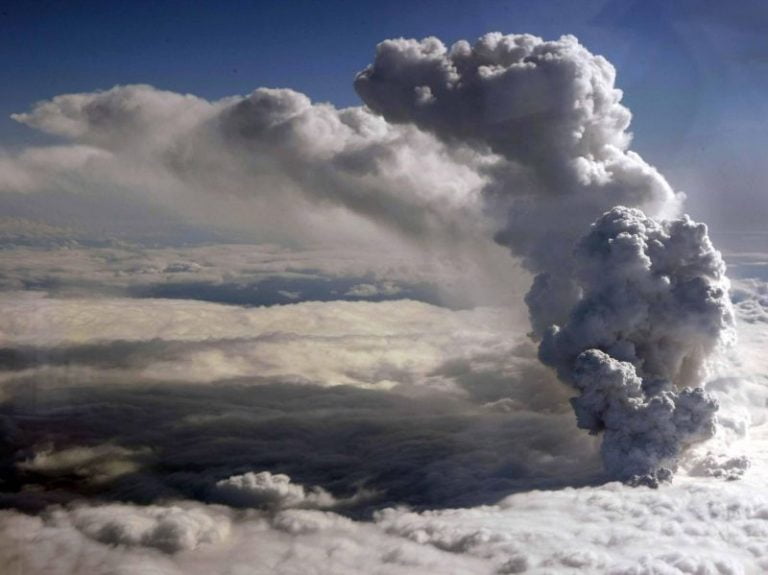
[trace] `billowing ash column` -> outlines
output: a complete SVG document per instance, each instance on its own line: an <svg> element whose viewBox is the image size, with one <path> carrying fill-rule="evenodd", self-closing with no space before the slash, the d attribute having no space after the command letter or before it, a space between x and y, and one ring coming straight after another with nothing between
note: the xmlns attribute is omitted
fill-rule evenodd
<svg viewBox="0 0 768 575"><path fill-rule="evenodd" d="M539 359L556 369L560 378L577 389L580 395L572 400L579 427L603 435L602 453L606 469L619 479L655 483L657 476L669 476L683 448L714 435L717 402L697 385L705 376L706 360L729 332L733 322L724 263L708 239L706 227L687 218L657 223L638 210L617 206L602 216L574 249L573 279L581 294L564 325L550 327L540 344Z"/></svg>
<svg viewBox="0 0 768 575"><path fill-rule="evenodd" d="M355 89L370 108L392 122L411 123L440 137L445 143L495 157L487 165L485 196L489 216L498 220L497 241L509 247L536 277L526 299L534 337L541 340L540 358L556 369L560 378L580 392L573 402L579 426L604 436L603 451L606 470L621 480L651 483L673 470L678 456L689 445L713 435L717 403L699 387L707 357L730 335L733 324L722 260L707 238L705 227L686 218L661 221L677 216L682 199L658 172L629 148L631 113L622 104L612 64L591 53L570 35L549 43L534 36L491 33L472 44L461 40L448 49L438 39L382 41L373 63L356 76Z"/></svg>

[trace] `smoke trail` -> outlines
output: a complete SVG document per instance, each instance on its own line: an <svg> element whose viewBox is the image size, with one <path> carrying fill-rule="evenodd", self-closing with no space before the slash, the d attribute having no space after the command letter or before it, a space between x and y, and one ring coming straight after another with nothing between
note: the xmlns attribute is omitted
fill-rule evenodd
<svg viewBox="0 0 768 575"><path fill-rule="evenodd" d="M669 474L682 450L689 444L713 435L717 402L697 386L701 381L707 357L731 331L732 318L723 263L707 238L706 227L686 219L659 221L677 215L682 199L657 171L629 148L631 113L621 103L622 92L615 87L615 69L606 59L592 54L570 35L549 43L533 36L491 33L471 45L461 40L448 49L438 40L388 40L378 45L374 62L358 75L354 86L367 105L393 123L411 123L433 133L452 146L466 146L498 155L500 161L488 169L491 183L483 190L490 215L502 214L497 240L511 249L536 276L526 299L534 337L541 339L540 358L557 369L559 377L581 393L573 402L579 425L595 433L604 432L603 452L606 469L619 479L652 482Z"/></svg>

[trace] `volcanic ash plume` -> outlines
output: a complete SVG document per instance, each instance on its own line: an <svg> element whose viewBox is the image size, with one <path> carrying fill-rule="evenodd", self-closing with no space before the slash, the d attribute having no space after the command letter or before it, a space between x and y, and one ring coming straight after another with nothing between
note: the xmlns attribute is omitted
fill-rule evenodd
<svg viewBox="0 0 768 575"><path fill-rule="evenodd" d="M707 238L706 228L686 218L660 221L677 215L682 199L653 167L629 149L631 112L620 103L622 92L615 87L615 69L608 61L587 51L572 35L550 43L533 36L492 34L480 38L473 46L462 40L448 49L438 39L385 41L378 46L375 61L358 75L354 86L367 105L393 123L411 123L440 137L446 144L496 155L497 161L487 167L486 203L491 217L501 214L497 240L511 249L536 276L526 299L534 337L541 339L540 358L581 394L573 400L579 426L604 436L603 451L606 470L619 479L649 482L669 473L685 446L713 435L717 402L700 388L706 358L731 331L732 318L722 260Z"/></svg>
<svg viewBox="0 0 768 575"><path fill-rule="evenodd" d="M700 387L691 388L705 376L705 360L721 343L733 322L721 255L712 247L703 224L696 224L687 218L658 223L635 209L616 207L600 218L575 249L574 276L582 295L563 327L553 326L546 333L540 347L540 360L556 369L560 378L575 387L581 394L572 400L579 426L593 433L603 432L603 458L607 471L623 480L655 481L655 475L667 476L684 446L713 436L717 402Z"/></svg>

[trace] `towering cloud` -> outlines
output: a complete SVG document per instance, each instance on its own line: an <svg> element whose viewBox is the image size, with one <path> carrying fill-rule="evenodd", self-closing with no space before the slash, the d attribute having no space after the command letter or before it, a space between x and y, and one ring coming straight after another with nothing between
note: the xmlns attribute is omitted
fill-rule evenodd
<svg viewBox="0 0 768 575"><path fill-rule="evenodd" d="M738 354L715 355L731 337L734 323L723 262L701 225L680 214L681 198L655 169L630 150L629 112L622 104L613 67L568 36L550 43L532 36L491 34L447 48L436 39L384 41L355 84L367 106L338 109L288 89L258 88L250 94L211 101L140 85L55 97L14 118L63 139L56 145L0 154L0 271L0 508L0 572L54 575L377 573L383 575L543 573L768 573L767 418L768 284L734 276L742 341ZM764 253L740 256L752 275L766 271ZM145 235L168 215L179 229L167 235ZM125 237L94 205L118 217L134 235ZM532 329L529 337L519 283L529 287L527 302ZM648 490L678 470L687 474L673 485ZM61 213L45 225L34 215Z"/></svg>
<svg viewBox="0 0 768 575"><path fill-rule="evenodd" d="M575 249L575 278L582 295L565 325L547 330L539 350L542 361L556 368L560 377L581 392L572 402L580 426L595 434L604 430L603 457L607 470L622 479L653 479L652 473L668 474L683 446L713 436L716 401L701 389L687 387L700 383L705 375L705 361L732 329L732 316L723 261L706 236L706 227L687 218L658 223L636 210L616 207L601 217Z"/></svg>
<svg viewBox="0 0 768 575"><path fill-rule="evenodd" d="M482 261L484 271L512 265L498 260L489 237L511 250L535 277L526 299L534 338L541 342L540 358L582 394L574 401L579 425L595 433L605 431L605 463L619 478L650 477L673 463L687 444L712 435L716 402L702 391L686 391L701 385L707 357L727 337L732 323L722 262L702 227L678 216L682 199L653 167L629 149L631 115L615 85L615 69L604 57L593 55L571 35L549 42L534 36L490 33L471 44L463 40L448 48L435 38L388 40L379 44L374 62L358 75L354 84L367 107L338 109L291 90L260 88L249 95L212 102L143 86L122 86L101 93L61 95L14 119L73 141L69 147L5 159L0 166L0 187L27 191L54 181L122 188L141 188L207 219L221 209L223 197L250 203L243 217L251 227L271 229L277 238L324 226L328 235L340 236L345 226L325 223L316 213L334 213L360 235L382 233L364 220L395 233L377 235L387 242L403 237L457 259ZM372 291L348 288L349 297Z"/></svg>
<svg viewBox="0 0 768 575"><path fill-rule="evenodd" d="M704 361L732 324L723 263L706 236L706 228L685 218L659 224L653 218L676 215L682 198L674 193L662 176L629 148L631 114L620 102L623 93L614 87L615 69L603 58L592 54L570 35L549 43L531 35L503 35L496 33L481 38L473 45L461 40L448 49L438 39L385 41L378 46L375 61L357 76L355 87L369 107L394 123L413 123L447 142L489 150L503 159L489 170L491 181L484 191L490 212L506 213L496 238L522 257L528 269L537 274L527 298L533 331L541 341L540 358L582 394L573 401L579 424L594 433L605 431L603 450L606 469L621 479L655 478L666 473L686 444L712 436L717 403L701 389L686 387L700 384ZM600 216L589 234L579 242L591 222Z"/></svg>
<svg viewBox="0 0 768 575"><path fill-rule="evenodd" d="M632 114L620 102L623 93L614 87L615 69L603 57L593 55L571 35L549 43L530 35L504 35L493 33L481 37L473 46L462 40L448 49L438 40L388 40L378 45L375 61L358 75L354 86L367 105L394 123L411 122L449 142L458 142L501 155L502 161L489 168L491 181L484 190L490 214L503 214L497 239L523 258L531 271L539 275L529 296L532 325L539 337L551 324L564 322L579 293L569 280L571 248L593 220L616 204L640 208L654 218L676 214L681 200L658 172L635 153L627 150L632 136L627 131Z"/></svg>

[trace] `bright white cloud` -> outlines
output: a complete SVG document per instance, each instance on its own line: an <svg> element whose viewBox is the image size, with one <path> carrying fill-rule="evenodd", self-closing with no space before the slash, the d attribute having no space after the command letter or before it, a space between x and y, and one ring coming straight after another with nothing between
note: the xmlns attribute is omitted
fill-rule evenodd
<svg viewBox="0 0 768 575"><path fill-rule="evenodd" d="M314 487L307 489L300 484L292 483L289 476L282 474L273 474L269 472L249 473L229 477L216 482L213 491L214 497L219 501L235 507L262 507L274 509L289 508L329 508L337 504L336 498L320 487Z"/></svg>
<svg viewBox="0 0 768 575"><path fill-rule="evenodd" d="M768 501L761 493L761 477L756 480L726 483L716 480L679 480L677 485L658 490L629 487L614 483L598 487L522 493L485 507L417 512L395 507L377 512L373 522L354 521L330 512L294 509L237 513L224 507L187 503L138 507L114 504L102 506L77 505L69 509L55 509L40 517L29 517L8 511L2 512L0 560L31 575L77 573L103 574L135 570L160 574L209 573L211 569L253 574L289 574L309 567L320 574L370 572L398 575L429 572L493 574L504 573L716 574L729 575L756 573L767 569Z"/></svg>

